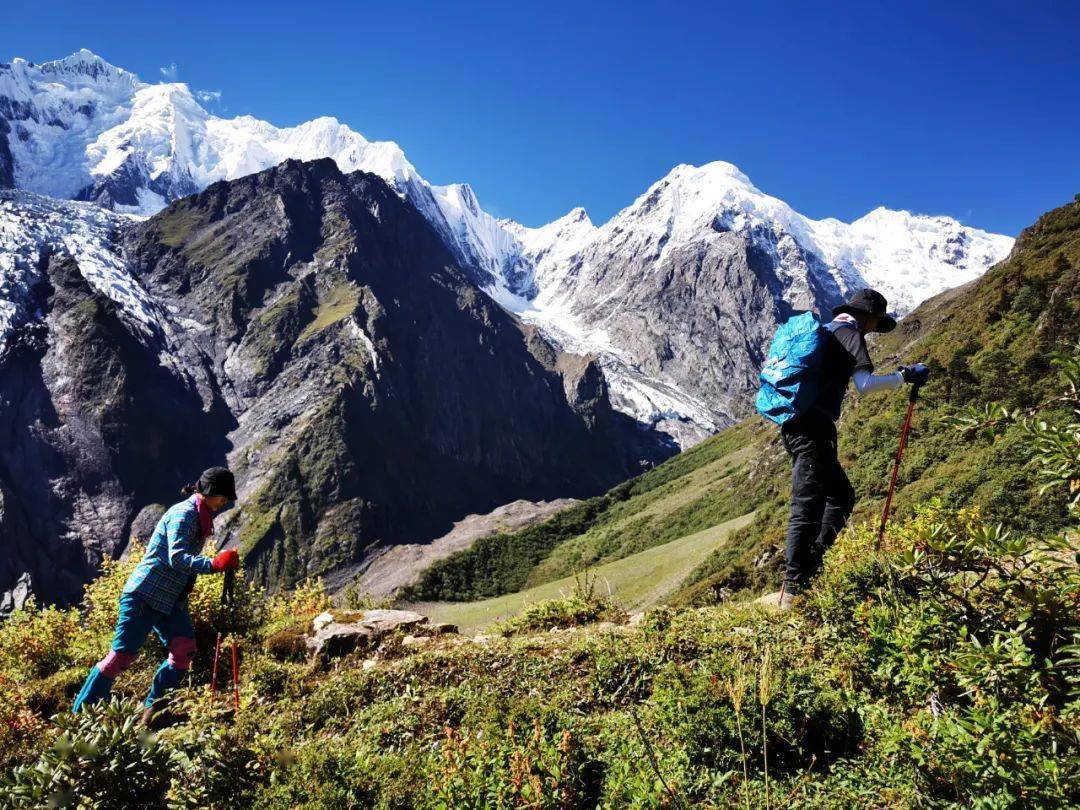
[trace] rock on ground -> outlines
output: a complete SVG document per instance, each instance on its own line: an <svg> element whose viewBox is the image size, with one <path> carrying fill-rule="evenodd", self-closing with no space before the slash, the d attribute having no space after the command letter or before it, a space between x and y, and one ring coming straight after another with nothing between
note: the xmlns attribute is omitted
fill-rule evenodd
<svg viewBox="0 0 1080 810"><path fill-rule="evenodd" d="M427 617L410 610L376 610L342 613L337 615L327 612L313 619L313 632L306 642L309 651L314 658L325 660L344 656L357 651L367 651L376 648L384 637L397 630L405 631L427 623Z"/></svg>

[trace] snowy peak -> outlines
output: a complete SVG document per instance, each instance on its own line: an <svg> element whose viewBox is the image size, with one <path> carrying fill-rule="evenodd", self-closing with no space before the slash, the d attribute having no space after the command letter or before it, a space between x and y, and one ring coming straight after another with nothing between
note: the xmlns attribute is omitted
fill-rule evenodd
<svg viewBox="0 0 1080 810"><path fill-rule="evenodd" d="M503 276L511 292L529 300L543 295L544 291L557 288L560 280L574 260L595 237L598 230L582 207L575 207L565 215L541 227L529 228L511 220L502 220L499 224L515 241L515 256Z"/></svg>
<svg viewBox="0 0 1080 810"><path fill-rule="evenodd" d="M601 228L595 239L608 243L610 250L634 253L652 252L658 262L667 250L730 231L741 234L773 253L788 239L798 248L797 253L820 258L825 275L846 294L860 286L872 286L884 293L897 313L905 314L927 297L972 279L1009 254L1013 239L966 226L947 216L923 216L879 207L850 224L836 219L813 220L792 209L786 202L761 191L734 164L718 161L701 166L679 165Z"/></svg>
<svg viewBox="0 0 1080 810"><path fill-rule="evenodd" d="M740 186L756 193L760 193L754 186L749 177L733 164L725 161L713 161L699 167L691 164L679 164L663 179L670 182L689 182L694 183L705 182L715 187Z"/></svg>
<svg viewBox="0 0 1080 810"><path fill-rule="evenodd" d="M111 64L96 54L86 49L82 49L76 53L62 59L38 64L16 57L8 67L14 79L22 82L26 88L44 80L54 84L58 84L70 91L88 87L99 88L122 86L132 88L141 84L137 76Z"/></svg>
<svg viewBox="0 0 1080 810"><path fill-rule="evenodd" d="M750 177L729 161L677 166L599 228L580 207L536 229L491 216L468 184L432 185L423 178L394 141L371 141L334 117L323 117L292 127L280 127L247 115L223 119L204 108L191 88L180 82L147 83L86 50L40 66L22 59L0 65L0 188L12 187L54 198L90 201L117 212L148 215L215 182L257 173L285 161L332 158L343 172L362 170L382 177L429 221L461 267L494 298L573 351L597 353L619 406L643 421L686 420L711 431L737 411L738 379L753 379L760 346L734 340L734 324L764 319L767 332L778 314L809 305L824 310L859 286L879 288L896 314L905 314L926 298L974 278L1008 254L1014 240L962 225L953 219L878 208L849 224L835 219L812 220L755 186ZM729 363L728 376L707 390L697 380L719 362ZM97 256L106 254L104 230L85 236ZM130 318L151 320L134 298L123 303ZM13 310L0 316L13 324L27 313ZM742 292L750 295L740 311L733 303ZM727 355L709 354L718 345Z"/></svg>
<svg viewBox="0 0 1080 810"><path fill-rule="evenodd" d="M1014 240L1010 237L991 233L964 225L947 216L923 216L879 207L849 225L835 220L809 221L818 250L826 261L883 293L896 313L906 314L924 300L945 290L971 281L1008 255Z"/></svg>
<svg viewBox="0 0 1080 810"><path fill-rule="evenodd" d="M186 83L143 83L135 75L115 67L87 50L39 66L21 59L0 67L0 119L5 119L10 131L6 139L12 155L16 187L55 197L91 199L116 209L152 215L171 201L218 181L258 172L290 158L305 160L332 157L343 171L365 170L379 175L400 189L421 179L395 142L371 142L334 118L324 117L289 128L280 128L246 115L227 120L206 112Z"/></svg>
<svg viewBox="0 0 1080 810"><path fill-rule="evenodd" d="M192 90L184 83L144 83L86 50L70 57L38 66L20 59L0 67L0 187L12 186L52 197L92 201L116 211L151 216L176 199L198 191L215 182L257 173L291 158L306 161L331 157L343 172L366 171L382 177L424 214L451 248L457 260L481 282L490 282L513 265L519 251L512 235L482 208L468 185L430 186L417 172L396 143L370 141L335 118L321 117L294 127L281 128L247 115L229 119L214 116L201 106Z"/></svg>
<svg viewBox="0 0 1080 810"><path fill-rule="evenodd" d="M681 243L713 232L724 231L748 232L763 225L778 231L803 231L804 225L799 216L783 201L765 194L752 184L748 176L731 163L717 161L698 167L682 164L676 167L603 227L603 237L618 245L638 250L643 243Z"/></svg>

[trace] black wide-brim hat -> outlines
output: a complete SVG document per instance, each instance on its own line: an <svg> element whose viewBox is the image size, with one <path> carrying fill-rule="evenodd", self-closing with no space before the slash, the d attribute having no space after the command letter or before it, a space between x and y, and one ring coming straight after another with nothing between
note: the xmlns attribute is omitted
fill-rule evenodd
<svg viewBox="0 0 1080 810"><path fill-rule="evenodd" d="M873 331L881 333L891 332L897 325L896 320L887 313L887 303L885 298L878 292L872 289L866 288L858 291L845 303L833 309L832 313L834 317L842 313L853 314L860 313L866 315L872 315L878 318L877 326Z"/></svg>
<svg viewBox="0 0 1080 810"><path fill-rule="evenodd" d="M237 500L234 475L225 467L213 467L204 471L200 477L197 488L198 492L206 496L225 496L231 501Z"/></svg>

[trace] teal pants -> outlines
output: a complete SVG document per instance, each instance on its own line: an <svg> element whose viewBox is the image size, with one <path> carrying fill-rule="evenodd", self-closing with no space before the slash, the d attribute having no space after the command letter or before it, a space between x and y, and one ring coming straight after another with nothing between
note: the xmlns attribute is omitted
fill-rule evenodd
<svg viewBox="0 0 1080 810"><path fill-rule="evenodd" d="M73 711L78 712L83 705L92 704L108 696L117 676L131 665L150 633L154 632L168 650L168 656L158 669L144 704L149 707L181 682L195 654L194 628L185 598L178 602L169 614L153 609L136 592L121 595L118 620L110 652L92 668L74 703Z"/></svg>

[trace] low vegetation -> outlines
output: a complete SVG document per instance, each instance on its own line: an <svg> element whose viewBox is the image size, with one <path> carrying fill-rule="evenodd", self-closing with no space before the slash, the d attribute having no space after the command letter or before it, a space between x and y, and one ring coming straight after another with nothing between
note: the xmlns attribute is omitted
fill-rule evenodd
<svg viewBox="0 0 1080 810"><path fill-rule="evenodd" d="M932 504L892 531L879 551L870 525L846 533L830 553L820 585L788 615L753 606L650 610L637 625L547 632L613 617L610 604L586 587L562 601L537 606L482 642L444 637L421 653L397 654L369 669L348 658L329 671L302 660L278 660L264 645L270 630L322 607L317 587L285 604L247 588L236 631L243 653L240 711L207 694L208 664L202 657L172 706L175 725L150 733L134 722L155 654L143 655L141 669L122 678L117 700L76 718L67 712L71 696L108 633L58 630L71 614L30 605L0 630L4 769L0 793L9 805L145 806L414 807L929 806L1065 806L1080 801L1079 615L1080 567L1065 538L1035 541L985 524L976 511L953 512ZM213 629L202 606L214 603L212 588L195 602L201 630ZM118 566L98 580L99 596L123 580Z"/></svg>
<svg viewBox="0 0 1080 810"><path fill-rule="evenodd" d="M243 659L240 708L207 693L208 663L202 652L187 685L174 696L169 727L152 733L134 722L156 655L147 655L122 681L115 701L74 718L67 707L87 668L107 644L116 598L130 564L111 563L89 590L81 611L26 606L0 628L0 705L3 760L0 792L9 806L85 806L419 807L960 806L1071 806L1080 801L1080 561L1073 535L1027 535L987 522L977 508L955 509L933 499L891 529L880 548L871 523L846 531L826 557L825 570L813 589L786 615L754 604L652 609L633 625L587 575L567 599L541 603L476 641L443 635L417 653L393 643L374 665L349 656L328 670L279 640L293 636L327 603L317 582L273 598L245 584L231 609L219 605L220 578L203 577L191 600L203 650L216 628L241 644ZM1077 417L1063 424L1028 422L1030 450L1047 493L1064 490L1075 514L1080 479L1080 361L1061 360Z"/></svg>

